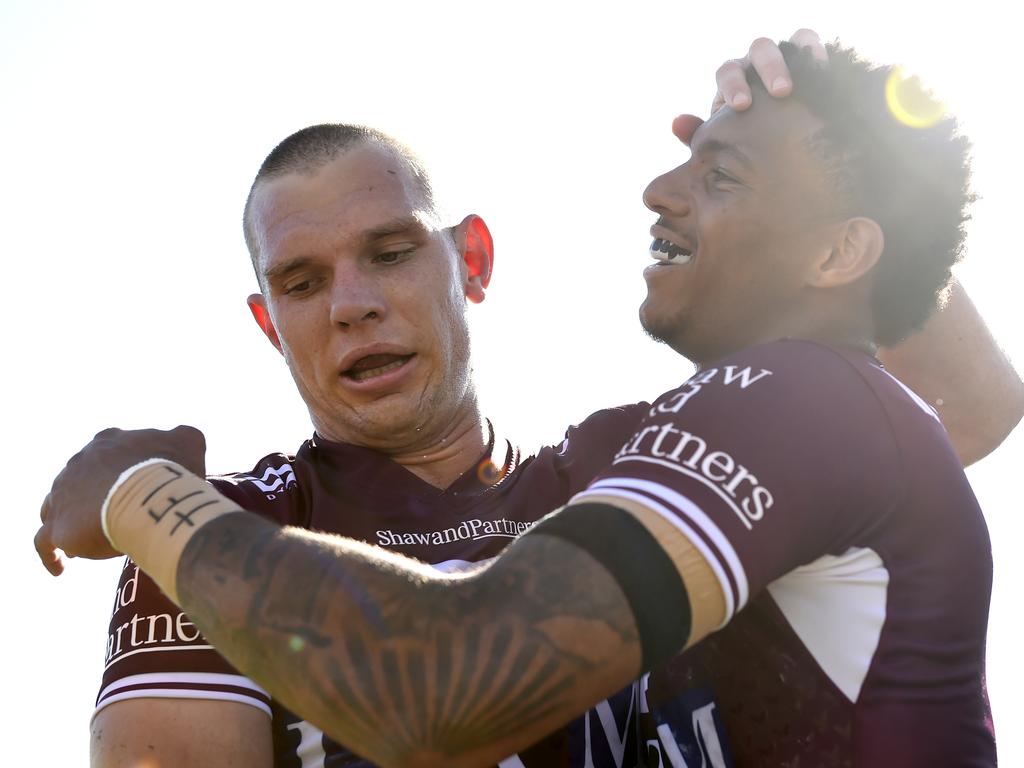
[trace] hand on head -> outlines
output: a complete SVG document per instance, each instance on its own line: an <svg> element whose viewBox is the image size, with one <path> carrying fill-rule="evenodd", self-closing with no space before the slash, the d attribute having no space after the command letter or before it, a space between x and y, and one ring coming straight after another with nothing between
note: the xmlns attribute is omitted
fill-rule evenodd
<svg viewBox="0 0 1024 768"><path fill-rule="evenodd" d="M748 109L752 103L753 96L746 78L746 69L753 67L772 96L779 98L787 97L792 91L792 82L789 71L777 44L770 39L761 37L752 43L746 56L725 62L716 72L717 91L712 104L711 115L726 105L738 112ZM824 45L817 33L809 29L800 29L791 36L790 42L802 48L809 49L816 59L827 63L828 55ZM672 129L677 138L688 146L696 129L703 123L703 119L693 114L682 114L674 119Z"/></svg>

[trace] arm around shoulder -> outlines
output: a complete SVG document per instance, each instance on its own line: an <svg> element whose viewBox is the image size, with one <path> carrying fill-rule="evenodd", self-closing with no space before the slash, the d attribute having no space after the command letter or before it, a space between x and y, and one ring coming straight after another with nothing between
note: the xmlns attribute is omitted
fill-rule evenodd
<svg viewBox="0 0 1024 768"><path fill-rule="evenodd" d="M184 605L205 634L233 664L287 706L360 755L386 766L446 765L459 766L492 765L541 738L637 677L642 670L641 642L630 601L604 562L564 537L536 532L524 534L487 568L467 576L450 576L356 542L277 527L243 513L216 518L195 533L177 569L177 586ZM627 512L619 511L602 531L610 542L622 542L619 522L629 523ZM698 619L695 606L694 629L721 618ZM682 636L673 653L686 642Z"/></svg>
<svg viewBox="0 0 1024 768"><path fill-rule="evenodd" d="M229 701L190 699L139 698L113 702L96 713L90 727L90 764L92 768L127 768L140 765L187 766L191 768L224 768L230 766L241 768L273 768L271 721L266 713L250 705Z"/></svg>

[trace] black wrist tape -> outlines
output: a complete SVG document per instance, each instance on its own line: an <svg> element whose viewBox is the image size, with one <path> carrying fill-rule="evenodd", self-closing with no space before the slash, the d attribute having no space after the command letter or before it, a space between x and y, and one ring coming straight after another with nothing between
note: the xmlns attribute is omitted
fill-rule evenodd
<svg viewBox="0 0 1024 768"><path fill-rule="evenodd" d="M530 530L529 535L542 534L560 537L581 548L601 563L617 582L625 595L633 613L640 637L645 671L661 664L679 652L688 641L691 627L691 607L686 587L671 559L647 528L630 513L610 504L586 502L568 506L542 519Z"/></svg>

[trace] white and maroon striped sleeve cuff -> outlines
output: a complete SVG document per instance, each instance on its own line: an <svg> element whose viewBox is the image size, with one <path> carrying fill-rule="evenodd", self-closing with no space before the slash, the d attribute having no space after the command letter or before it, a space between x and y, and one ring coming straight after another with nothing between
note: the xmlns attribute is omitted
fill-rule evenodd
<svg viewBox="0 0 1024 768"><path fill-rule="evenodd" d="M112 682L99 693L94 714L109 704L127 699L146 698L200 699L230 701L251 705L271 716L270 695L263 689L242 675L210 673L180 673L167 672L132 675Z"/></svg>
<svg viewBox="0 0 1024 768"><path fill-rule="evenodd" d="M592 496L619 497L639 504L664 518L701 553L719 582L726 605L723 627L746 603L749 596L749 588L745 570L735 550L724 533L708 514L689 498L659 483L635 478L613 477L599 480L574 497L571 502L581 502Z"/></svg>

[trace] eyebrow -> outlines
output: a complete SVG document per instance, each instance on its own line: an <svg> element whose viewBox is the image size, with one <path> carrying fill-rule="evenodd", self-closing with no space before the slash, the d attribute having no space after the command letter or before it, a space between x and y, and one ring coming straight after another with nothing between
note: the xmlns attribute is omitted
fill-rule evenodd
<svg viewBox="0 0 1024 768"><path fill-rule="evenodd" d="M369 243L382 238L399 234L426 234L429 230L417 216L403 216L382 223L360 233L359 239L365 243ZM315 260L309 256L298 256L264 271L264 276L268 281L281 277L311 264Z"/></svg>
<svg viewBox="0 0 1024 768"><path fill-rule="evenodd" d="M264 278L269 281L276 279L296 270L300 269L308 265L313 261L309 256L299 256L270 268L264 271Z"/></svg>
<svg viewBox="0 0 1024 768"><path fill-rule="evenodd" d="M747 168L752 170L753 164L750 158L734 145L717 139L706 139L693 151L697 154L724 153L733 157Z"/></svg>
<svg viewBox="0 0 1024 768"><path fill-rule="evenodd" d="M417 216L406 216L396 218L364 231L361 235L361 239L368 242L391 235L409 233L426 234L429 230Z"/></svg>

